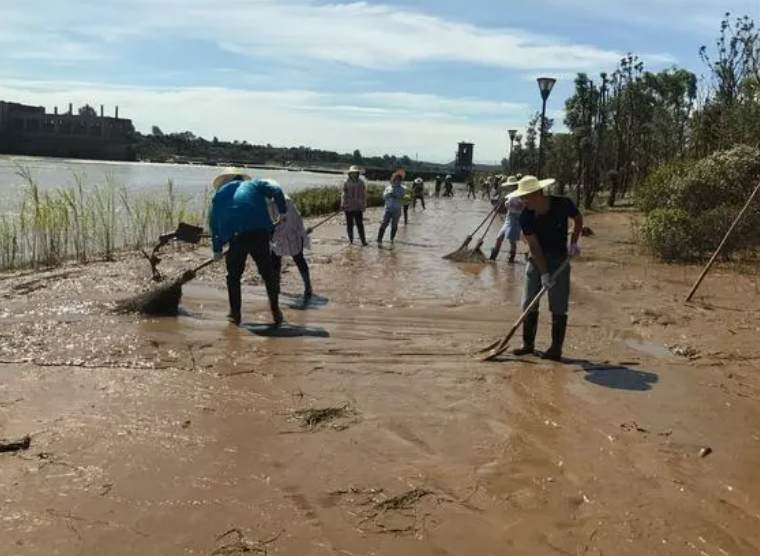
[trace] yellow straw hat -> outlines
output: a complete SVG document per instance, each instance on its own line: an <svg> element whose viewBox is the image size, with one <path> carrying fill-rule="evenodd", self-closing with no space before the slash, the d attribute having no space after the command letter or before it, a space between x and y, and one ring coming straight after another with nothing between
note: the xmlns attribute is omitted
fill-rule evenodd
<svg viewBox="0 0 760 556"><path fill-rule="evenodd" d="M542 190L554 184L556 180L552 178L548 179L539 180L534 176L524 176L517 184L517 189L508 195L508 199L511 199L528 195Z"/></svg>
<svg viewBox="0 0 760 556"><path fill-rule="evenodd" d="M244 170L239 168L233 167L226 167L212 182L212 186L214 189L218 189L233 178L239 176L245 180L249 180L251 179L250 175L246 174Z"/></svg>

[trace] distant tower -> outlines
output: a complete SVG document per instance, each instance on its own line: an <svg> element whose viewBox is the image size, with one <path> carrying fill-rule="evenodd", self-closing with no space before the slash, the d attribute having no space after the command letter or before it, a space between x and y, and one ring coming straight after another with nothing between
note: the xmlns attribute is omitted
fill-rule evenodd
<svg viewBox="0 0 760 556"><path fill-rule="evenodd" d="M473 167L474 143L460 142L458 145L458 150L455 163L456 173L461 176L468 176L472 173Z"/></svg>

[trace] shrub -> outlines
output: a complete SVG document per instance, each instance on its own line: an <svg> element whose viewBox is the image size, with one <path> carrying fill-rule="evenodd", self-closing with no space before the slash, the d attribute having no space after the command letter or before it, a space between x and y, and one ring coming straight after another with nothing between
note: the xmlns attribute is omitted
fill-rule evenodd
<svg viewBox="0 0 760 556"><path fill-rule="evenodd" d="M291 195L294 203L303 217L317 216L332 213L340 210L341 192L340 187L325 187L305 189L297 192ZM371 207L383 205L383 186L373 184L367 186L367 205Z"/></svg>
<svg viewBox="0 0 760 556"><path fill-rule="evenodd" d="M745 145L730 150L719 152L692 164L672 163L659 168L646 179L640 188L637 204L645 214L642 230L642 239L654 254L666 260L686 260L700 258L711 254L717 247L731 224L760 179L760 150ZM740 250L760 246L760 197L748 211L724 247L723 256L727 257Z"/></svg>

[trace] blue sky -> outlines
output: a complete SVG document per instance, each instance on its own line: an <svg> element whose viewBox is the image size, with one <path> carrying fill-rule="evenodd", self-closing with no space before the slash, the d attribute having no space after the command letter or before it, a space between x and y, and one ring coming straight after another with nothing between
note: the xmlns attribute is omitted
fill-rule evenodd
<svg viewBox="0 0 760 556"><path fill-rule="evenodd" d="M506 153L506 128L522 128L540 103L534 77L543 74L559 78L548 107L559 121L576 72L612 71L621 55L629 51L639 54L652 71L677 64L703 74L697 52L700 44L713 44L722 14L728 10L760 20L760 0L549 0L357 2L294 0L73 0L65 3L58 0L0 0L0 99L52 106L103 104L112 112L114 104L144 132L154 123L166 131L192 130L204 136L281 145L302 145L348 151L358 148L365 154L396 153L437 161L451 160L458 140L474 141L477 161L497 161Z"/></svg>

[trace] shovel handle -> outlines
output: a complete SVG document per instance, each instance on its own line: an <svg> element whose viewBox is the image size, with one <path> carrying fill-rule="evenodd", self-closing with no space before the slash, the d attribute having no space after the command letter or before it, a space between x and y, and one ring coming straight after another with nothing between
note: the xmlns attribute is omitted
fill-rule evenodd
<svg viewBox="0 0 760 556"><path fill-rule="evenodd" d="M344 211L341 210L334 213L312 226L307 229L307 234L311 234L314 230L324 224L333 219L339 215Z"/></svg>

